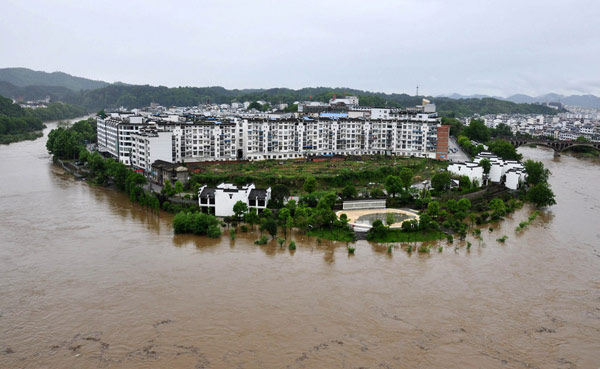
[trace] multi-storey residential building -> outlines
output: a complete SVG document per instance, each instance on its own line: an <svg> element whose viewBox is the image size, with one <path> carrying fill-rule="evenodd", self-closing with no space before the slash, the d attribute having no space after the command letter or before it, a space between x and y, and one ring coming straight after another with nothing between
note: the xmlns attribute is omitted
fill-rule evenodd
<svg viewBox="0 0 600 369"><path fill-rule="evenodd" d="M131 166L145 171L150 172L155 161L160 160L167 162L175 162L173 139L173 132L167 131L158 131L155 127L143 129L132 135Z"/></svg>
<svg viewBox="0 0 600 369"><path fill-rule="evenodd" d="M103 119L99 117L97 119L97 142L99 151L108 153L126 165L132 165L131 158L134 142L133 135L139 133L142 129L146 128L150 125L145 122L143 117L130 114L117 114L115 113Z"/></svg>
<svg viewBox="0 0 600 369"><path fill-rule="evenodd" d="M108 152L123 163L148 171L155 160L171 162L283 159L328 155L361 155L380 154L424 157L444 159L447 151L448 128L442 125L436 113L425 113L421 110L402 110L392 109L379 119L349 118L347 114L330 115L312 118L308 117L282 119L264 118L235 118L221 119L188 116L186 120L180 119L123 115L114 115L105 119L98 118L98 143L100 151Z"/></svg>

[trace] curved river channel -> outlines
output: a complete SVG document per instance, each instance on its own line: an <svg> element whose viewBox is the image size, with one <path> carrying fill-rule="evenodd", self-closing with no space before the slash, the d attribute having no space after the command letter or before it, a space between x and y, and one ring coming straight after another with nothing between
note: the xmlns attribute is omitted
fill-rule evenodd
<svg viewBox="0 0 600 369"><path fill-rule="evenodd" d="M550 150L523 148L524 157L542 160L553 173L551 183L559 204L545 211L522 233L515 234L515 226L533 211L526 206L488 232L486 226L481 243L468 237L474 245L469 252L460 242L425 256L396 249L390 256L384 246L358 241L355 256L349 256L343 244L323 242L294 233L298 249L293 253L272 243L261 247L253 244L258 234L239 234L235 242L224 236L220 239L173 235L170 214L151 215L121 193L75 180L52 164L43 139L0 146L0 368L600 368L600 162L564 156L555 160ZM510 236L504 245L494 240L503 234Z"/></svg>

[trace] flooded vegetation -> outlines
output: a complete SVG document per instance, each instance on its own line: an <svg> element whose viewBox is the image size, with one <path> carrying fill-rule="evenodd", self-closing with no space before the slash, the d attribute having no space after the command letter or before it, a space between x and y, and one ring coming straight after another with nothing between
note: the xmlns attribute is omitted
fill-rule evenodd
<svg viewBox="0 0 600 369"><path fill-rule="evenodd" d="M218 238L174 233L171 213L153 211L130 201L126 194L76 180L50 161L43 138L0 148L2 192L0 196L0 327L0 368L279 368L414 368L478 367L483 368L597 368L600 358L600 197L596 187L600 172L600 161L567 157L553 158L552 151L524 147L518 150L528 159L540 160L552 173L550 180L558 204L537 214L528 204L506 216L505 220L480 226L477 234L469 233L464 240L375 244L362 240L350 245L291 232L282 245L268 236L263 244L254 244L261 236L259 230L236 231L234 240L227 228ZM524 219L529 223L524 231L514 231Z"/></svg>

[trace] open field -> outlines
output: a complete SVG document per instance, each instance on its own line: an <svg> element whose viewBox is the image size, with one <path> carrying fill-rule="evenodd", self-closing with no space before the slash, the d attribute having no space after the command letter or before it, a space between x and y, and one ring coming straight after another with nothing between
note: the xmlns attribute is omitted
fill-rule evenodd
<svg viewBox="0 0 600 369"><path fill-rule="evenodd" d="M219 163L206 162L196 166L199 173L193 176L198 183L216 184L223 181L231 181L235 183L255 183L260 186L270 186L280 183L286 185L294 192L301 189L305 179L311 176L315 177L318 183L317 190L330 190L342 188L348 184L352 184L361 187L376 186L383 183L388 175L397 175L401 168L408 167L412 169L415 175L412 182L417 182L429 178L437 171L446 167L448 163L430 159L386 156L364 156L359 160L348 160L308 161L304 159L290 160L271 160L251 162Z"/></svg>

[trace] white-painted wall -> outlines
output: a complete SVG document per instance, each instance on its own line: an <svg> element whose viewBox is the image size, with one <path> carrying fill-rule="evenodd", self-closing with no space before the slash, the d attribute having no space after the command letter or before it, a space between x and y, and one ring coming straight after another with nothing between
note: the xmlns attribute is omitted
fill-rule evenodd
<svg viewBox="0 0 600 369"><path fill-rule="evenodd" d="M479 166L475 163L454 163L448 166L448 171L456 175L463 176L467 176L471 181L476 180L480 186L483 182L483 167Z"/></svg>

